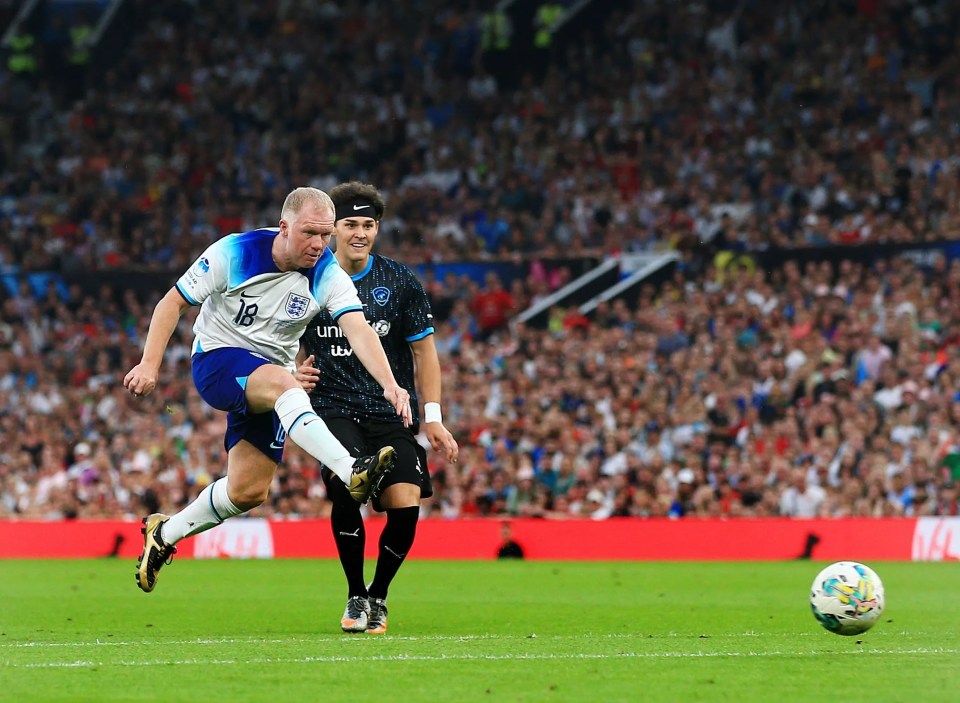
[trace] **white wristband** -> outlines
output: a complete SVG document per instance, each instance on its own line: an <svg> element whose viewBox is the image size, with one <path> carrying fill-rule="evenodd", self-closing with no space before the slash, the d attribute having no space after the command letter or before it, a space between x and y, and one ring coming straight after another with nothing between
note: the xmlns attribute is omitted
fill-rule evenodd
<svg viewBox="0 0 960 703"><path fill-rule="evenodd" d="M440 403L434 402L428 402L424 404L424 423L442 423L442 415Z"/></svg>

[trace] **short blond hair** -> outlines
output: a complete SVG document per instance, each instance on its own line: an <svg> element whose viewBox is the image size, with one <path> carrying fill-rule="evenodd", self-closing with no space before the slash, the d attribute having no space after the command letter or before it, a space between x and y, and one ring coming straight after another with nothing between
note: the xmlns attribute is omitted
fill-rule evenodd
<svg viewBox="0 0 960 703"><path fill-rule="evenodd" d="M308 204L312 204L321 209L325 208L335 212L335 208L333 202L327 193L314 187L298 187L289 193L285 199L281 211L281 220L289 220L296 216Z"/></svg>

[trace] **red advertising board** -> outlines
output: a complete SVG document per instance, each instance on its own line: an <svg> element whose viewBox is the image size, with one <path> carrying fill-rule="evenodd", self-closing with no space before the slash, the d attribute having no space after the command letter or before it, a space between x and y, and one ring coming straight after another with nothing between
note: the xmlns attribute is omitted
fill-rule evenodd
<svg viewBox="0 0 960 703"><path fill-rule="evenodd" d="M957 560L960 556L960 518L799 520L793 519L683 520L622 518L602 521L578 520L560 521L521 519L510 521L514 539L522 546L527 558L543 560L786 560L806 554L816 560ZM327 520L275 521L239 518L179 544L178 557L217 558L331 558L337 555ZM0 558L137 557L142 544L138 522L110 521L0 521ZM501 519L428 520L420 521L413 556L423 559L493 559L501 540ZM367 519L367 553L374 555L384 519Z"/></svg>

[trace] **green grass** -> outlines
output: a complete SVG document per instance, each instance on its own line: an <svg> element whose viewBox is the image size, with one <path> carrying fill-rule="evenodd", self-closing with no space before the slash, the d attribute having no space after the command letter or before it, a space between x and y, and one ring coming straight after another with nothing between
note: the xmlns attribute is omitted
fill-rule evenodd
<svg viewBox="0 0 960 703"><path fill-rule="evenodd" d="M652 563L408 562L390 592L390 633L384 637L341 634L338 625L346 594L338 564L330 561L177 561L165 568L156 591L146 596L135 588L131 561L0 561L0 700L15 701L309 702L364 701L738 701L909 701L919 703L956 701L960 684L960 573L956 564L871 563L885 582L888 604L881 623L859 639L834 636L818 627L807 606L808 587L823 563Z"/></svg>

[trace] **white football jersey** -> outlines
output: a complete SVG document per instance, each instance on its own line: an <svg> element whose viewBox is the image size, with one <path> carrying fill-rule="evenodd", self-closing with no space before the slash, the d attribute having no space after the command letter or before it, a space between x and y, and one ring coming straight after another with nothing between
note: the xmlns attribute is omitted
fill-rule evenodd
<svg viewBox="0 0 960 703"><path fill-rule="evenodd" d="M308 322L323 308L336 319L348 311L364 311L352 280L340 266L329 249L325 250L314 267L290 272L279 271L272 257L272 245L279 228L264 228L244 233L228 235L212 244L176 283L177 289L190 304L202 306L194 326L194 353L226 347L242 348L259 353L271 361L294 371L300 336Z"/></svg>

